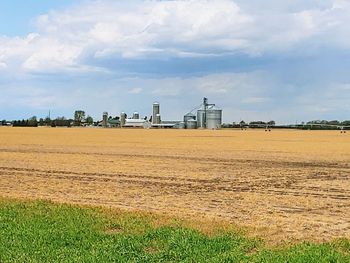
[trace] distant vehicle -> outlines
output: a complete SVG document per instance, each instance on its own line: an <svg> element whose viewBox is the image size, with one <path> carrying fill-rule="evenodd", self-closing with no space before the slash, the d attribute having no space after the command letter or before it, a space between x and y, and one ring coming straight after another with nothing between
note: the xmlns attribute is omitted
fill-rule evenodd
<svg viewBox="0 0 350 263"><path fill-rule="evenodd" d="M0 126L12 126L12 123L10 122L0 122Z"/></svg>

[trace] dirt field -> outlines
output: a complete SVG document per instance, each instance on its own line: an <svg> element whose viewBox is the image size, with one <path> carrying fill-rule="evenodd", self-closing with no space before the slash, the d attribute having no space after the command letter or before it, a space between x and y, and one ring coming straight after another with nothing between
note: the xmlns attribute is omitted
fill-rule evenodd
<svg viewBox="0 0 350 263"><path fill-rule="evenodd" d="M270 133L259 130L237 131L135 130L101 129L0 128L0 195L6 197L43 198L63 202L98 204L121 208L144 210L188 217L198 217L228 220L241 226L248 226L251 232L275 241L296 239L329 240L336 237L350 237L350 133L342 134L338 131L289 131L275 130Z"/></svg>

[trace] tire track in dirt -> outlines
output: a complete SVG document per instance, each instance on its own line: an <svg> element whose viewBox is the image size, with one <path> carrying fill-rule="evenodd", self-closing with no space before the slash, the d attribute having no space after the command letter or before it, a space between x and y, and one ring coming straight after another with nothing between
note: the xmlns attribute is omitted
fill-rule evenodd
<svg viewBox="0 0 350 263"><path fill-rule="evenodd" d="M319 188L310 186L301 188L290 186L287 188L282 184L276 184L273 180L262 184L258 182L225 180L219 178L209 179L182 178L162 176L147 176L127 174L85 173L87 172L82 173L54 170L31 169L12 167L0 167L0 176L18 176L42 178L44 179L50 177L63 180L71 180L83 182L92 182L97 183L101 182L120 183L138 186L160 189L165 188L170 189L175 192L180 192L183 194L190 193L213 192L221 191L238 193L243 192L253 192L268 195L274 195L309 196L321 198L329 198L339 200L346 200L350 199L350 190L346 191L341 189L327 189L322 193Z"/></svg>
<svg viewBox="0 0 350 263"><path fill-rule="evenodd" d="M227 158L200 157L173 155L139 154L113 153L109 153L78 151L66 151L68 150L61 151L57 150L29 149L18 149L0 148L0 152L7 153L24 153L51 154L74 155L100 156L121 157L126 158L155 159L176 161L180 160L191 161L197 161L205 163L210 163L218 165L227 166L231 166L236 164L240 164L253 165L284 167L313 168L327 168L350 169L350 163L346 162L310 162L288 161L266 160L261 159L257 160L250 159L232 158L227 159Z"/></svg>

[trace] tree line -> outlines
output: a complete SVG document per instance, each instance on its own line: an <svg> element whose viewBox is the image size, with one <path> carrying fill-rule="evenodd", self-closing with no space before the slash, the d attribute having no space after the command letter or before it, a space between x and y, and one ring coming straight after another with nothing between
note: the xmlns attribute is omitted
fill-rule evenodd
<svg viewBox="0 0 350 263"><path fill-rule="evenodd" d="M35 116L28 119L16 120L10 122L3 119L0 123L3 126L10 124L15 127L36 127L40 126L63 127L69 127L76 126L74 127L85 126L96 126L100 124L100 120L95 122L93 118L85 113L85 111L81 110L75 110L73 119L68 119L64 116L53 119L49 117L39 119ZM224 128L264 128L268 127L283 128L310 129L337 129L340 127L344 127L346 130L350 125L350 120L341 121L337 120L314 120L298 124L284 125L276 125L276 122L272 120L267 122L263 121L257 121L245 122L243 120L237 123L225 123L221 126ZM108 121L113 127L113 123L117 123L119 121L119 117L115 117L109 116Z"/></svg>
<svg viewBox="0 0 350 263"><path fill-rule="evenodd" d="M55 118L56 119L51 119L50 117L42 118L38 119L35 115L29 119L15 120L9 123L11 123L13 127L36 127L40 126L63 127L82 126L93 125L94 121L92 117L88 115L88 116L85 115L85 111L79 110L78 110L74 112L74 119L68 119L64 116ZM9 122L6 120L2 120L1 123L2 126L8 125Z"/></svg>
<svg viewBox="0 0 350 263"><path fill-rule="evenodd" d="M225 123L221 126L224 128L264 128L271 127L282 129L293 129L316 130L325 130L350 129L350 120L341 121L335 120L330 121L324 120L316 120L304 122L298 124L282 125L277 125L275 121L272 120L267 122L263 121L256 121L246 122L242 120L238 123L228 123L230 124Z"/></svg>

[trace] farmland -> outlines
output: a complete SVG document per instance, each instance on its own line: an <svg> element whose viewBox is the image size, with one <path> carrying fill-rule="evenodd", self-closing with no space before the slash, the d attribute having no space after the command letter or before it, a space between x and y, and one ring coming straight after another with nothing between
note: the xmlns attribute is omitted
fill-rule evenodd
<svg viewBox="0 0 350 263"><path fill-rule="evenodd" d="M274 130L268 133L261 130L236 131L230 130L216 131L194 130L141 130L107 129L0 128L0 195L4 198L47 199L55 202L103 206L133 211L143 211L191 219L226 222L245 228L251 235L261 237L272 242L295 240L327 241L342 237L350 238L350 134L341 134L337 131L304 131Z"/></svg>

